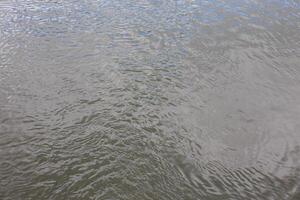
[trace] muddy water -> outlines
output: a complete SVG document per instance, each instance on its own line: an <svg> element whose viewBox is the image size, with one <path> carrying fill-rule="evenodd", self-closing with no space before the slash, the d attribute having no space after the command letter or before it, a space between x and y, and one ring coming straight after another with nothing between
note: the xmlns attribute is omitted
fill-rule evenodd
<svg viewBox="0 0 300 200"><path fill-rule="evenodd" d="M0 0L0 199L13 200L41 199L162 200L200 200L249 199L296 200L300 197L300 2L296 0L227 0L223 1L181 0L176 1L150 0L133 1L129 0L52 0L45 1L33 0Z"/></svg>

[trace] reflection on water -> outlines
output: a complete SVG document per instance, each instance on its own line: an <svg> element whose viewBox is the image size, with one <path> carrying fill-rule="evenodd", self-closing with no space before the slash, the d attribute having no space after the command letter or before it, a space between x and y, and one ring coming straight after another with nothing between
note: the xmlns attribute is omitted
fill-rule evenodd
<svg viewBox="0 0 300 200"><path fill-rule="evenodd" d="M32 0L0 0L0 199L156 199L184 200L207 199L279 199L300 199L300 2L296 0L224 0L176 0L143 0L139 1L125 0L50 0L46 1Z"/></svg>

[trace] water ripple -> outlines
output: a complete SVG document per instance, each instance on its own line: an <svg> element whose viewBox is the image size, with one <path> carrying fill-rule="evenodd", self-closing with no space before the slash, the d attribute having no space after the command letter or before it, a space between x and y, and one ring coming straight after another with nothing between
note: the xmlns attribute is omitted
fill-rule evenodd
<svg viewBox="0 0 300 200"><path fill-rule="evenodd" d="M0 8L0 199L189 199L300 199L300 138L298 133L300 112L300 70L299 61L300 53L299 40L300 3L292 0L241 1L213 1L181 0L177 1L151 0L134 1L128 0L49 1L23 0L13 1L1 0Z"/></svg>

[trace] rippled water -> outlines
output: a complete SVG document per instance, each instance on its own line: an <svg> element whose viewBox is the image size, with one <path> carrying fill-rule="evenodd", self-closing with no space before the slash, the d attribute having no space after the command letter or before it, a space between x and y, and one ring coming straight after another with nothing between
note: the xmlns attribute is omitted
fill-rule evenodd
<svg viewBox="0 0 300 200"><path fill-rule="evenodd" d="M0 0L0 199L45 199L182 200L268 199L277 200L289 199L300 200L300 2L296 0L168 0L79 0Z"/></svg>

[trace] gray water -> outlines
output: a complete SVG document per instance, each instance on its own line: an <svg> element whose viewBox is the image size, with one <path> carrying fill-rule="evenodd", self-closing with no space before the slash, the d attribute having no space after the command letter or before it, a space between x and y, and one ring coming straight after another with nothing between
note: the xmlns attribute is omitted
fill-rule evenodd
<svg viewBox="0 0 300 200"><path fill-rule="evenodd" d="M49 199L150 200L269 200L300 200L300 2L296 0L176 0L46 0L0 0L0 199L6 200Z"/></svg>

